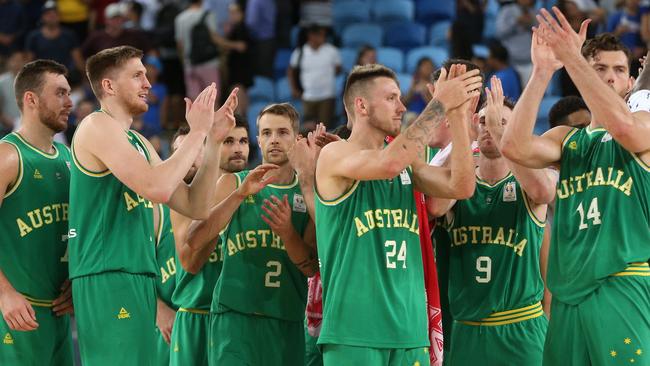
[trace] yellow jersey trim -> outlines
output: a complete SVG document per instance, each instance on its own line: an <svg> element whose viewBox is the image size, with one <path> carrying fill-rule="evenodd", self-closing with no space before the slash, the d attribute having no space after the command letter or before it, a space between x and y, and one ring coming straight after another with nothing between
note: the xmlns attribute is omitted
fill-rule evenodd
<svg viewBox="0 0 650 366"><path fill-rule="evenodd" d="M162 204L157 204L159 212L159 224L158 229L156 235L156 245L157 247L160 243L162 238L164 222L164 210Z"/></svg>
<svg viewBox="0 0 650 366"><path fill-rule="evenodd" d="M530 203L528 197L526 193L522 188L521 190L525 206L529 216L536 225L542 228L543 228L547 225L546 224L545 220L542 220L538 218L534 212L534 211L530 205Z"/></svg>
<svg viewBox="0 0 650 366"><path fill-rule="evenodd" d="M52 144L52 146L55 150L55 152L51 154L43 151L39 149L32 145L23 138L20 134L16 132L12 132L13 136L14 135L29 148L35 152L46 158L50 159L54 159L58 157L59 155L59 149L55 146L57 145Z"/></svg>
<svg viewBox="0 0 650 366"><path fill-rule="evenodd" d="M294 187L298 185L298 178L296 173L294 171L294 177L291 183L287 185L282 185L268 184L267 186L272 188L279 189L289 189Z"/></svg>
<svg viewBox="0 0 650 366"><path fill-rule="evenodd" d="M103 171L95 171L89 170L82 166L80 162L77 159L74 147L74 141L71 145L71 153L75 166L84 174L91 177L100 178L110 175L111 173L109 169L107 169Z"/></svg>
<svg viewBox="0 0 650 366"><path fill-rule="evenodd" d="M596 132L606 131L606 129L602 127L599 127L591 129L590 126L586 126L588 127L585 127L586 132L590 135Z"/></svg>
<svg viewBox="0 0 650 366"><path fill-rule="evenodd" d="M564 150L565 146L568 141L573 135L579 131L579 129L575 128L574 128L568 132L562 140L561 147L562 150Z"/></svg>
<svg viewBox="0 0 650 366"><path fill-rule="evenodd" d="M196 309L192 309L182 308L182 307L177 310L180 312L184 312L196 314L205 315L209 315L209 311L207 310Z"/></svg>
<svg viewBox="0 0 650 366"><path fill-rule="evenodd" d="M144 143L143 139L144 137L140 135L137 131L133 130L129 130L135 137L140 143L144 149L147 161L151 164L151 153L146 143ZM130 136L127 132L127 136L130 140L131 138Z"/></svg>
<svg viewBox="0 0 650 366"><path fill-rule="evenodd" d="M536 318L545 315L540 301L532 305L521 308L500 312L494 313L480 321L458 321L462 324L476 326L497 326L516 323L527 320Z"/></svg>
<svg viewBox="0 0 650 366"><path fill-rule="evenodd" d="M650 172L650 166L641 160L641 158L635 153L630 153L634 159L646 172Z"/></svg>
<svg viewBox="0 0 650 366"><path fill-rule="evenodd" d="M512 176L512 174L511 172L507 172L509 173L504 177L493 184L492 185L490 184L486 181L481 178L477 175L476 176L476 181L477 183L490 188L493 188L500 184Z"/></svg>
<svg viewBox="0 0 650 366"><path fill-rule="evenodd" d="M38 299L32 298L23 294L23 296L27 299L30 304L41 307L53 307L53 300Z"/></svg>
<svg viewBox="0 0 650 366"><path fill-rule="evenodd" d="M335 206L342 202L352 195L356 190L361 182L358 180L354 182L354 183L350 188L339 197L333 200L326 200L322 198L321 197L316 188L316 196L317 198L323 205L328 206Z"/></svg>
<svg viewBox="0 0 650 366"><path fill-rule="evenodd" d="M19 169L18 176L14 185L9 191L4 194L3 199L8 197L16 191L22 181L24 168L23 167L23 158L20 150L18 146L12 142L4 140L3 142L5 142L13 146L16 150L18 154L19 160Z"/></svg>
<svg viewBox="0 0 650 366"><path fill-rule="evenodd" d="M650 276L650 265L646 262L636 262L634 263L630 263L623 271L610 275L615 277L624 276Z"/></svg>

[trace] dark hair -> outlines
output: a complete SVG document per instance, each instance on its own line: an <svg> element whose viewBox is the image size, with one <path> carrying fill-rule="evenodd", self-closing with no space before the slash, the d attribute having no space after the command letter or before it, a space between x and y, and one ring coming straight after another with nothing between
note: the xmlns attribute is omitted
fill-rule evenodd
<svg viewBox="0 0 650 366"><path fill-rule="evenodd" d="M506 97L504 97L503 105L508 108L512 110L514 109L516 103L510 98ZM485 102L480 104L479 111L487 106L487 101Z"/></svg>
<svg viewBox="0 0 650 366"><path fill-rule="evenodd" d="M452 65L455 64L466 65L466 71L470 71L476 69L481 70L479 74L485 83L485 76L483 72L478 65L470 61L464 59L452 58L454 59L449 59L444 62L441 68L437 69L432 75L431 79L432 83L436 83L440 76L442 68L445 68L448 73ZM486 100L485 91L483 87L481 87L479 100L477 108L478 108L484 104ZM479 108L475 112L478 112Z"/></svg>
<svg viewBox="0 0 650 366"><path fill-rule="evenodd" d="M358 51L356 60L355 65L359 65L362 57L365 54L368 52L372 51L376 51L375 47L371 46L372 45L365 44Z"/></svg>
<svg viewBox="0 0 650 366"><path fill-rule="evenodd" d="M245 128L248 132L249 128L249 125L247 119L243 116L239 114L235 113L234 115L235 119L235 127L240 128Z"/></svg>
<svg viewBox="0 0 650 366"><path fill-rule="evenodd" d="M420 68L425 62L430 62L435 68L435 65L433 61L430 57L426 57L426 56L419 59L416 65L416 70Z"/></svg>
<svg viewBox="0 0 650 366"><path fill-rule="evenodd" d="M369 64L371 65L356 66L353 68L347 78L343 94L344 104L350 113L353 110L354 98L364 91L368 83L379 77L386 77L392 79L399 85L399 82L395 73L390 69L382 65L376 64Z"/></svg>
<svg viewBox="0 0 650 366"><path fill-rule="evenodd" d="M610 33L602 33L586 41L583 45L581 51L582 55L588 60L595 57L600 51L622 51L625 55L628 61L628 67L630 66L632 59L630 50L622 43L618 37Z"/></svg>
<svg viewBox="0 0 650 366"><path fill-rule="evenodd" d="M586 104L583 99L577 96L568 96L559 100L550 108L548 116L549 122L551 128L567 124L569 115L580 110L589 110Z"/></svg>
<svg viewBox="0 0 650 366"><path fill-rule="evenodd" d="M90 83L91 87L97 98L101 98L103 94L102 85L102 80L105 78L116 69L122 66L128 61L133 58L141 59L143 56L143 52L136 48L129 46L119 46L103 50L92 56L86 61L86 73Z"/></svg>
<svg viewBox="0 0 650 366"><path fill-rule="evenodd" d="M25 92L32 92L38 94L40 94L44 85L44 75L47 73L66 76L68 69L63 65L51 60L47 60L39 59L25 64L16 76L14 84L14 89L17 105L22 112L23 106L23 99Z"/></svg>
<svg viewBox="0 0 650 366"><path fill-rule="evenodd" d="M509 60L509 55L508 51L501 43L497 41L494 41L489 44L489 57L501 62L507 64Z"/></svg>
<svg viewBox="0 0 650 366"><path fill-rule="evenodd" d="M185 124L181 126L180 126L174 134L170 141L170 145L172 149L172 153L173 151L173 145L175 141L178 137L187 135L190 131L190 129L189 125Z"/></svg>
<svg viewBox="0 0 650 366"><path fill-rule="evenodd" d="M297 111L291 104L287 103L278 103L269 105L262 110L257 117L256 124L258 128L258 134L259 132L259 122L262 116L266 114L270 114L274 115L283 116L289 118L293 131L297 134L299 129L300 119L299 115Z"/></svg>
<svg viewBox="0 0 650 366"><path fill-rule="evenodd" d="M139 20L142 16L144 10L143 5L136 1L132 1L129 5L130 5L130 10L134 12L137 16Z"/></svg>

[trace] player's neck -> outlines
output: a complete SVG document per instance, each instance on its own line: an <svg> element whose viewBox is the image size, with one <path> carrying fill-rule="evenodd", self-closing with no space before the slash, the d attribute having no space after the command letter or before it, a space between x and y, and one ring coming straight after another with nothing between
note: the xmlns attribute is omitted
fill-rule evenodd
<svg viewBox="0 0 650 366"><path fill-rule="evenodd" d="M39 121L23 117L20 127L17 132L19 135L31 145L42 151L49 153L54 153L53 140L55 132L51 129L43 124Z"/></svg>
<svg viewBox="0 0 650 366"><path fill-rule="evenodd" d="M100 106L100 111L106 114L119 123L121 127L125 130L129 130L132 124L133 120L133 115L128 112L125 108L114 100L110 99L101 101Z"/></svg>
<svg viewBox="0 0 650 366"><path fill-rule="evenodd" d="M478 161L478 166L476 169L476 175L481 179L489 183L489 184L493 184L497 182L505 177L509 174L510 170L504 158L490 159L481 154Z"/></svg>
<svg viewBox="0 0 650 366"><path fill-rule="evenodd" d="M354 143L356 145L362 146L369 149L382 149L384 145L386 136L385 132L372 126L368 123L355 123L354 127L348 140L348 142Z"/></svg>
<svg viewBox="0 0 650 366"><path fill-rule="evenodd" d="M592 118L589 125L588 126L590 130L593 130L598 128L602 128L603 126L602 124L598 122L592 117Z"/></svg>
<svg viewBox="0 0 650 366"><path fill-rule="evenodd" d="M295 177L295 172L291 165L287 162L282 165L278 166L280 168L270 172L268 175L270 177L272 176L277 177L273 184L280 185L289 185L294 181ZM262 162L265 163L267 162Z"/></svg>

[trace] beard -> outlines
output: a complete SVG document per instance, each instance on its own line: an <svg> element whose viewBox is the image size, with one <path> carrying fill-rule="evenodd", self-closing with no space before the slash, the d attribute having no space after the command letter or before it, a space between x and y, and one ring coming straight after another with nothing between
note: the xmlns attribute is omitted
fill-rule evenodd
<svg viewBox="0 0 650 366"><path fill-rule="evenodd" d="M136 96L135 98L120 97L121 104L123 105L128 113L133 116L137 116L147 112L148 108L148 104L144 103Z"/></svg>
<svg viewBox="0 0 650 366"><path fill-rule="evenodd" d="M244 155L235 155L223 163L221 164L220 168L225 171L230 173L234 173L239 172L245 169L246 165L246 159L242 156ZM234 158L241 158L241 160L238 160Z"/></svg>
<svg viewBox="0 0 650 366"><path fill-rule="evenodd" d="M264 163L269 163L281 166L287 163L288 163L288 157L286 153L279 154L272 156L268 153L264 153Z"/></svg>
<svg viewBox="0 0 650 366"><path fill-rule="evenodd" d="M392 126L393 122L391 119L387 122L382 122L382 120L385 120L385 116L379 116L374 108L371 108L369 112L369 120L372 126L382 131L386 136L396 137L400 132L400 127L402 126L396 127Z"/></svg>
<svg viewBox="0 0 650 366"><path fill-rule="evenodd" d="M41 108L38 113L39 115L39 120L46 126L56 133L62 132L66 130L68 125L68 121L67 117L64 123L60 121L62 111L58 113L54 110Z"/></svg>

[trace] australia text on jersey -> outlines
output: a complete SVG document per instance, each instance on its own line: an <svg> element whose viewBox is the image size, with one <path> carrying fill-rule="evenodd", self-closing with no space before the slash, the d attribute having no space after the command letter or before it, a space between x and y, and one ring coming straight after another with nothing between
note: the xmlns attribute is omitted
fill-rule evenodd
<svg viewBox="0 0 650 366"><path fill-rule="evenodd" d="M567 179L561 179L557 191L559 199L565 199L573 195L587 190L593 187L602 186L610 186L620 191L626 195L630 196L633 184L633 179L630 175L624 180L625 172L622 170L617 170L614 174L614 167L607 167L607 178L605 179L603 168L599 167L594 170L575 176L570 177ZM622 181L626 182L621 185Z"/></svg>

